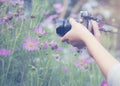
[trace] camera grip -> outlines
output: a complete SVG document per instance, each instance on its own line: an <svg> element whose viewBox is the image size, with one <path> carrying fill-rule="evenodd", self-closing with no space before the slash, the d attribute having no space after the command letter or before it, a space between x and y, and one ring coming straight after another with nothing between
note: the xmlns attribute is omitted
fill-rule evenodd
<svg viewBox="0 0 120 86"><path fill-rule="evenodd" d="M68 20L64 20L66 21L63 21L63 24L56 28L56 33L60 36L62 37L63 36L69 31L70 31L71 27L71 25Z"/></svg>
<svg viewBox="0 0 120 86"><path fill-rule="evenodd" d="M63 37L69 30L70 32L71 26L71 25L68 20L64 20L63 23L56 28L56 33L61 37ZM86 19L83 21L83 25L87 28L89 27L89 21L90 20ZM94 30L92 28L91 33L94 34Z"/></svg>

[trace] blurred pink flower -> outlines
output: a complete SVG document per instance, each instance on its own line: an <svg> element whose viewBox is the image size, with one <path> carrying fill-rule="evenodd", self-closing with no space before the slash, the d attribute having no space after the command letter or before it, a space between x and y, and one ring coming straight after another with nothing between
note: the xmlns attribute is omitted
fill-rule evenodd
<svg viewBox="0 0 120 86"><path fill-rule="evenodd" d="M28 38L24 40L23 45L24 49L25 49L29 51L39 50L39 42L38 38L34 38L28 37Z"/></svg>
<svg viewBox="0 0 120 86"><path fill-rule="evenodd" d="M11 0L10 3L15 6L16 5L20 5L21 7L24 3L24 0Z"/></svg>
<svg viewBox="0 0 120 86"><path fill-rule="evenodd" d="M60 13L63 12L64 8L64 6L63 5L59 3L54 3L56 4L53 4L54 9L55 7L56 13Z"/></svg>
<svg viewBox="0 0 120 86"><path fill-rule="evenodd" d="M8 22L14 18L9 16L5 16L1 18L0 19L0 24L5 24L3 23Z"/></svg>
<svg viewBox="0 0 120 86"><path fill-rule="evenodd" d="M56 50L58 47L57 43L53 41L51 41L50 44L49 44L52 50Z"/></svg>
<svg viewBox="0 0 120 86"><path fill-rule="evenodd" d="M50 46L52 50L57 50L55 51L61 52L62 50L62 48L58 46L57 42L53 41L52 40L49 44L49 46Z"/></svg>
<svg viewBox="0 0 120 86"><path fill-rule="evenodd" d="M23 5L24 4L24 0L17 0L17 2L19 5Z"/></svg>
<svg viewBox="0 0 120 86"><path fill-rule="evenodd" d="M56 50L59 52L61 52L63 49L60 47L59 46Z"/></svg>
<svg viewBox="0 0 120 86"><path fill-rule="evenodd" d="M0 56L10 56L12 54L12 50L8 50L3 48L4 49L0 49Z"/></svg>
<svg viewBox="0 0 120 86"><path fill-rule="evenodd" d="M7 0L0 0L0 2L7 2Z"/></svg>
<svg viewBox="0 0 120 86"><path fill-rule="evenodd" d="M85 65L86 63L86 62L79 59L78 59L75 65L77 66L75 67L81 67Z"/></svg>
<svg viewBox="0 0 120 86"><path fill-rule="evenodd" d="M102 81L101 86L108 86L108 85L107 81Z"/></svg>
<svg viewBox="0 0 120 86"><path fill-rule="evenodd" d="M4 18L0 18L0 24L1 24L5 23L5 19Z"/></svg>
<svg viewBox="0 0 120 86"><path fill-rule="evenodd" d="M44 31L46 30L43 30L42 26L38 26L34 29L34 33L35 32L40 35L44 35L48 33Z"/></svg>
<svg viewBox="0 0 120 86"><path fill-rule="evenodd" d="M47 40L42 46L42 47L46 49L47 48L49 47L49 44Z"/></svg>
<svg viewBox="0 0 120 86"><path fill-rule="evenodd" d="M81 57L77 60L75 65L77 66L75 67L80 67L90 64L94 62L94 60L87 55L81 55L83 56L79 56Z"/></svg>
<svg viewBox="0 0 120 86"><path fill-rule="evenodd" d="M57 15L51 15L45 19L46 24L47 23L51 23L53 20L53 19L57 18Z"/></svg>

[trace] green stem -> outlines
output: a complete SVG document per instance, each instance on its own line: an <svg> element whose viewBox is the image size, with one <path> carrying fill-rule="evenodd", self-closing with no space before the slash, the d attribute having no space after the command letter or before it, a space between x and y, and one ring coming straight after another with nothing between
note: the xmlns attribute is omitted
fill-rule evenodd
<svg viewBox="0 0 120 86"><path fill-rule="evenodd" d="M9 59L8 66L6 74L6 78L7 77L7 73L8 74L11 63L11 62L13 58L13 53L14 53L17 42L21 34L22 29L23 25L23 21L22 21L19 33L17 34L16 32L17 35L15 39L14 46L13 44L12 54Z"/></svg>
<svg viewBox="0 0 120 86"><path fill-rule="evenodd" d="M5 76L4 71L4 61L5 60L1 59L2 63L2 73L3 73L2 77L1 86L4 86L2 85L4 81L4 74Z"/></svg>
<svg viewBox="0 0 120 86"><path fill-rule="evenodd" d="M46 70L44 76L43 81L40 86L42 86L43 83L45 79L46 75L48 71L47 69L48 69L50 62L50 60L47 61L49 62L47 62L45 70Z"/></svg>
<svg viewBox="0 0 120 86"><path fill-rule="evenodd" d="M32 84L32 73L30 73L30 86L34 86Z"/></svg>

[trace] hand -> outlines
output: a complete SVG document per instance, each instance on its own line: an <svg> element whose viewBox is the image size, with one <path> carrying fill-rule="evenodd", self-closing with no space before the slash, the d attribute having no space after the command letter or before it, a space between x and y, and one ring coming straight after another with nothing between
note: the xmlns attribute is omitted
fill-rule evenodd
<svg viewBox="0 0 120 86"><path fill-rule="evenodd" d="M87 38L89 36L87 35L92 33L89 31L91 29L88 30L85 26L81 24L76 22L73 18L70 18L69 21L72 27L70 31L65 34L65 36L64 36L60 39L64 42L65 42L69 43L75 47L79 48L80 49L84 47L85 47L85 43L84 42ZM98 41L101 41L101 35L98 29L98 27L97 22L93 21L91 21L91 28L93 28L94 32L94 36L96 37Z"/></svg>

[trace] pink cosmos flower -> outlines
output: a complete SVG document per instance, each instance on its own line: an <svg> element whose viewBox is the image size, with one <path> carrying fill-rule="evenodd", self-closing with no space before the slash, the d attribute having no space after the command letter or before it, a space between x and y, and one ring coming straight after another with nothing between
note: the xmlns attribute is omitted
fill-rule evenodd
<svg viewBox="0 0 120 86"><path fill-rule="evenodd" d="M49 46L49 44L47 40L42 46L44 49L48 48Z"/></svg>
<svg viewBox="0 0 120 86"><path fill-rule="evenodd" d="M87 55L81 55L83 56L79 56L81 57L77 60L75 65L77 66L75 67L82 67L86 65L90 64L94 62L94 60Z"/></svg>
<svg viewBox="0 0 120 86"><path fill-rule="evenodd" d="M19 4L18 5L22 6L24 4L24 0L11 0L10 3L15 6L15 5Z"/></svg>
<svg viewBox="0 0 120 86"><path fill-rule="evenodd" d="M79 59L78 59L75 65L77 66L75 67L81 67L85 65L86 63L86 62Z"/></svg>
<svg viewBox="0 0 120 86"><path fill-rule="evenodd" d="M28 37L28 38L24 40L23 44L23 48L29 51L39 50L39 42L38 38L34 38Z"/></svg>
<svg viewBox="0 0 120 86"><path fill-rule="evenodd" d="M108 85L107 81L102 81L101 86L108 86Z"/></svg>
<svg viewBox="0 0 120 86"><path fill-rule="evenodd" d="M62 50L62 48L58 46L57 42L53 41L52 40L49 44L49 46L50 46L52 50L57 50L55 51L61 52Z"/></svg>
<svg viewBox="0 0 120 86"><path fill-rule="evenodd" d="M0 49L0 56L10 56L12 54L12 50L8 50L3 48L4 49Z"/></svg>
<svg viewBox="0 0 120 86"><path fill-rule="evenodd" d="M49 44L52 50L56 50L58 47L57 43L55 41L51 41L50 44Z"/></svg>
<svg viewBox="0 0 120 86"><path fill-rule="evenodd" d="M7 2L7 0L0 0L0 2Z"/></svg>
<svg viewBox="0 0 120 86"><path fill-rule="evenodd" d="M63 12L64 8L62 4L58 3L54 3L56 4L53 4L54 9L55 7L56 13L60 14L59 13Z"/></svg>
<svg viewBox="0 0 120 86"><path fill-rule="evenodd" d="M58 17L55 13L54 15L51 15L45 19L46 24L47 23L51 23L53 20L54 19Z"/></svg>
<svg viewBox="0 0 120 86"><path fill-rule="evenodd" d="M19 5L23 5L24 4L24 0L17 0L17 2Z"/></svg>
<svg viewBox="0 0 120 86"><path fill-rule="evenodd" d="M61 52L63 49L60 47L59 46L56 50L59 52Z"/></svg>
<svg viewBox="0 0 120 86"><path fill-rule="evenodd" d="M5 19L4 18L0 18L0 24L5 23Z"/></svg>
<svg viewBox="0 0 120 86"><path fill-rule="evenodd" d="M10 22L8 21L12 20L13 17L5 16L1 18L0 19L0 24L2 24L6 22Z"/></svg>
<svg viewBox="0 0 120 86"><path fill-rule="evenodd" d="M34 29L34 33L35 32L38 34L43 35L48 34L44 31L46 30L43 30L42 26L38 26Z"/></svg>

